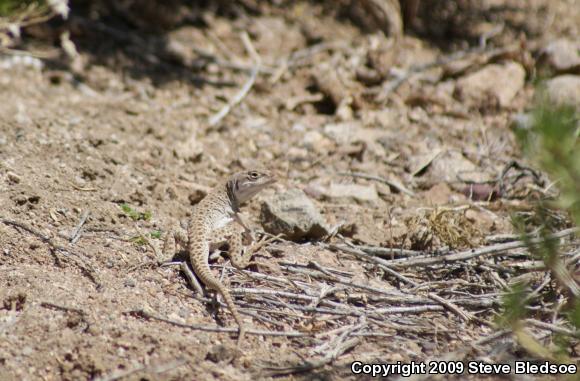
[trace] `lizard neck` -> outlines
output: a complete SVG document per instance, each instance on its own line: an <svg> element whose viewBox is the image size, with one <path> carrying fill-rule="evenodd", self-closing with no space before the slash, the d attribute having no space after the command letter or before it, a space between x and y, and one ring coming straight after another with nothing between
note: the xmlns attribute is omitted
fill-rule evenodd
<svg viewBox="0 0 580 381"><path fill-rule="evenodd" d="M233 180L229 180L226 184L226 193L231 207L233 212L235 213L239 213L240 211L240 205L239 201L236 196L236 189L235 189L237 184Z"/></svg>

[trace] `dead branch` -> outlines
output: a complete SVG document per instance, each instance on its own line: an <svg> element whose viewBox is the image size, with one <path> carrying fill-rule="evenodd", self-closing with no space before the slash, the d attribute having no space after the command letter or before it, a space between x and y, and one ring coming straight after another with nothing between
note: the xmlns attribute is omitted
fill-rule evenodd
<svg viewBox="0 0 580 381"><path fill-rule="evenodd" d="M71 234L70 239L71 244L75 244L78 240L80 237L81 230L83 226L87 220L90 214L90 211L86 210L82 213L79 223L73 230Z"/></svg>
<svg viewBox="0 0 580 381"><path fill-rule="evenodd" d="M510 250L526 247L528 244L537 245L543 242L543 238L532 238L528 242L518 241L505 243L488 246L476 249L471 249L456 253L435 257L419 257L407 259L382 260L385 265L392 266L400 269L412 267L424 267L439 264L445 264L463 261L486 255L498 255ZM548 239L558 239L578 233L580 228L569 228L556 233L551 234L546 237ZM342 250L344 249L336 245L329 245L337 250Z"/></svg>
<svg viewBox="0 0 580 381"><path fill-rule="evenodd" d="M175 321L155 315L154 313L144 309L132 310L127 313L148 319L155 320L176 326L193 330L208 332L225 333L237 333L239 329L237 328L227 328L215 326L192 324L187 324ZM245 332L250 335L269 336L298 337L302 337L311 336L311 334L293 331L287 332L280 332L261 330L256 330L250 329Z"/></svg>
<svg viewBox="0 0 580 381"><path fill-rule="evenodd" d="M243 32L241 37L247 51L254 60L254 66L248 80L240 90L220 111L208 119L209 126L215 126L238 104L245 98L253 86L257 77L261 64L261 60L252 44L247 32Z"/></svg>

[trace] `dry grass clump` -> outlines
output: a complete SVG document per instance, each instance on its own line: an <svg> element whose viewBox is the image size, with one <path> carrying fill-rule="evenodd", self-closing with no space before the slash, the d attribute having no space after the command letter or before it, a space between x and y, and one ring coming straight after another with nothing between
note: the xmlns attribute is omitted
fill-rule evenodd
<svg viewBox="0 0 580 381"><path fill-rule="evenodd" d="M445 246L451 249L457 249L475 247L481 243L482 233L477 227L475 223L466 217L467 208L456 209L444 208L436 208L434 209L423 210L416 215L408 219L406 223L409 233L406 239L410 245L410 248L416 250L422 250Z"/></svg>

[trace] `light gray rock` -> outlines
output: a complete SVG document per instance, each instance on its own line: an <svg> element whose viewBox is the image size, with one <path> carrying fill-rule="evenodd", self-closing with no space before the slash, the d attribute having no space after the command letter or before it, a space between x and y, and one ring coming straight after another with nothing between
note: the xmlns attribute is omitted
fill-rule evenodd
<svg viewBox="0 0 580 381"><path fill-rule="evenodd" d="M179 158L188 161L194 161L199 158L200 158L204 151L203 147L198 138L193 134L188 139L181 142L177 144L174 148L174 154Z"/></svg>
<svg viewBox="0 0 580 381"><path fill-rule="evenodd" d="M263 228L268 232L272 234L283 234L286 238L294 241L306 238L319 239L329 234L328 228L324 219L315 205L302 190L296 189L291 189L283 193L277 194L263 203L261 207L261 213L260 217Z"/></svg>
<svg viewBox="0 0 580 381"><path fill-rule="evenodd" d="M580 112L580 76L574 75L562 75L551 79L546 82L545 87L546 94L549 100L558 105L566 105L574 107Z"/></svg>
<svg viewBox="0 0 580 381"><path fill-rule="evenodd" d="M515 62L509 62L504 64L490 64L475 72L467 75L459 79L456 84L455 93L459 98L467 100L475 104L480 104L488 103L490 95L496 100L501 107L509 106L511 102L516 95L524 86L526 73L523 67L519 64Z"/></svg>
<svg viewBox="0 0 580 381"><path fill-rule="evenodd" d="M361 202L373 202L378 200L379 198L377 191L374 185L345 184L339 183L331 183L329 187L324 189L322 195L331 199L337 199L346 198L355 200Z"/></svg>
<svg viewBox="0 0 580 381"><path fill-rule="evenodd" d="M573 73L580 74L580 42L562 38L551 42L541 50L537 63L538 69L541 73L550 74L554 73L558 74L563 73Z"/></svg>

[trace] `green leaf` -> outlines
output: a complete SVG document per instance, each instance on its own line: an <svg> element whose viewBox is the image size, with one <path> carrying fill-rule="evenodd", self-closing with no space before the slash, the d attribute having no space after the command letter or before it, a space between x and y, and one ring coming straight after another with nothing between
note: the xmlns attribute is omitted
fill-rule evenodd
<svg viewBox="0 0 580 381"><path fill-rule="evenodd" d="M129 205L125 204L121 204L120 206L123 211L127 216L136 221L141 220L149 221L152 217L152 212L150 211L145 211L144 213L138 212L130 207Z"/></svg>

